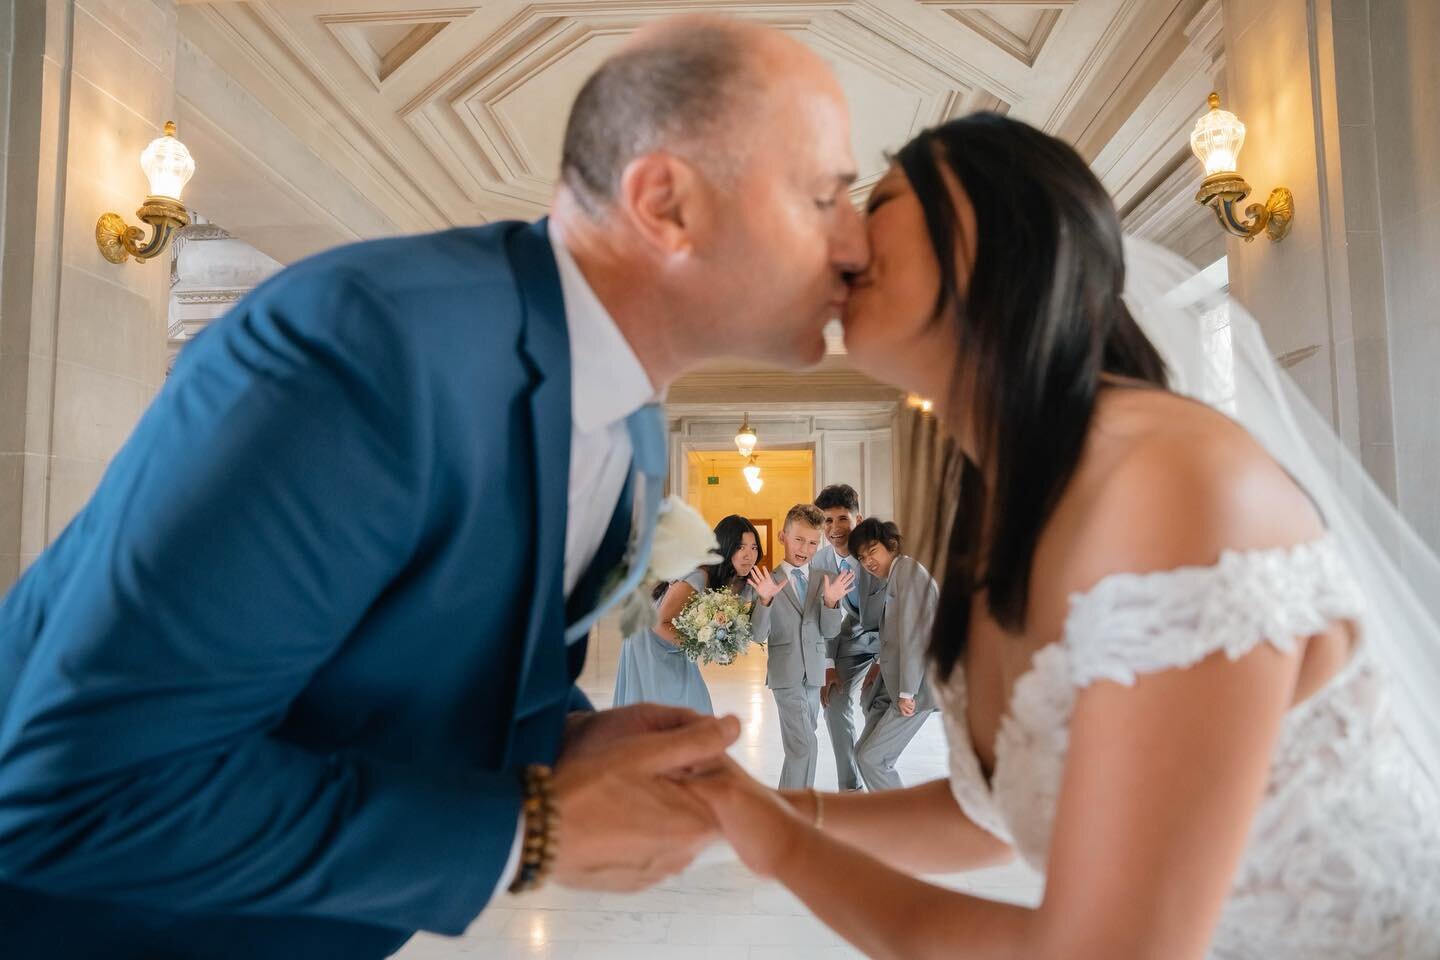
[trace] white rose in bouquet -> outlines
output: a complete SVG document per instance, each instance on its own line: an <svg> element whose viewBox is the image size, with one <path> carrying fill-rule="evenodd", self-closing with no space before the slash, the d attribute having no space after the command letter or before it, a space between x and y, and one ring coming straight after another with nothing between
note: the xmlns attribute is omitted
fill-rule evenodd
<svg viewBox="0 0 1440 960"><path fill-rule="evenodd" d="M662 580L670 581L684 577L699 566L718 563L723 559L716 552L718 544L712 530L701 514L680 498L673 496L662 506L657 525L649 565L649 578L652 583Z"/></svg>
<svg viewBox="0 0 1440 960"><path fill-rule="evenodd" d="M621 632L626 636L654 626L656 621L655 610L651 595L657 582L680 579L698 567L718 563L722 559L717 552L718 545L713 532L702 516L682 499L672 496L662 505L657 521L648 568L639 586L623 603L621 610Z"/></svg>

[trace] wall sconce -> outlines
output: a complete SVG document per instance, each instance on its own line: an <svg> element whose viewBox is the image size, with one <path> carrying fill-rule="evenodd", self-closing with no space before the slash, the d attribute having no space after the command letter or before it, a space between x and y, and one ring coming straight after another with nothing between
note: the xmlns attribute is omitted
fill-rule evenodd
<svg viewBox="0 0 1440 960"><path fill-rule="evenodd" d="M1236 208L1251 192L1251 186L1237 173L1237 158L1245 138L1245 126L1233 113L1221 109L1218 93L1212 92L1208 97L1209 111L1198 119L1190 138L1192 149L1205 167L1206 176L1196 196L1196 202L1211 208L1224 231L1250 242L1263 231L1273 242L1282 239L1289 231L1293 217L1293 197L1291 191L1283 186L1275 188L1264 205L1254 203L1245 209L1246 220L1237 219Z"/></svg>
<svg viewBox="0 0 1440 960"><path fill-rule="evenodd" d="M734 439L737 449L742 457L750 457L758 441L758 437L754 429L748 423L748 413L745 413L742 424Z"/></svg>
<svg viewBox="0 0 1440 960"><path fill-rule="evenodd" d="M933 401L919 396L915 394L909 394L906 398L907 405L924 413L931 413L933 410Z"/></svg>
<svg viewBox="0 0 1440 960"><path fill-rule="evenodd" d="M131 257L142 263L159 255L167 248L176 231L188 224L188 213L180 198L184 187L193 176L195 164L187 148L175 137L176 129L174 121L166 121L163 136L152 141L140 156L140 162L149 182L150 194L137 212L138 218L154 229L149 243L141 243L144 233L141 227L128 225L117 213L107 212L101 216L96 227L96 243L107 261L118 264Z"/></svg>

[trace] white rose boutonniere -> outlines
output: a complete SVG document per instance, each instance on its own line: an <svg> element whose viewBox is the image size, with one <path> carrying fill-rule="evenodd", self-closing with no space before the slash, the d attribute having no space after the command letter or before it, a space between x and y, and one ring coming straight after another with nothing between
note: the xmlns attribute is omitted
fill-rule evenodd
<svg viewBox="0 0 1440 960"><path fill-rule="evenodd" d="M621 633L627 637L641 629L653 628L657 619L651 596L657 582L677 580L702 565L718 563L722 559L717 552L718 544L710 526L698 512L679 497L672 496L660 507L648 567L636 590L623 600L621 615Z"/></svg>

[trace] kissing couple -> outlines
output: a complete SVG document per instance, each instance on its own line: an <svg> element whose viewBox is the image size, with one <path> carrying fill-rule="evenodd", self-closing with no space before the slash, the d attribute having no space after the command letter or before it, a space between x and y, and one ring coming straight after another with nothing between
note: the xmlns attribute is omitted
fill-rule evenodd
<svg viewBox="0 0 1440 960"><path fill-rule="evenodd" d="M847 105L826 63L786 34L733 20L687 16L646 26L592 75L573 104L551 216L347 246L293 265L257 289L190 345L88 504L0 602L0 942L7 957L380 958L420 929L458 935L498 894L544 884L637 891L681 870L721 835L753 870L781 881L850 942L874 957L1415 957L1440 955L1440 848L1436 753L1440 568L1271 361L1253 319L1169 254L1124 238L1112 201L1073 148L1023 123L987 113L946 122L903 145L859 212ZM595 618L647 582L668 456L661 397L680 373L722 356L806 367L824 355L823 326L839 314L856 368L928 399L963 456L929 668L952 748L950 778L891 792L839 795L772 792L726 757L739 722L646 705L596 712L575 685ZM1045 872L1045 899L1036 909L987 902L920 879L1016 857Z"/></svg>

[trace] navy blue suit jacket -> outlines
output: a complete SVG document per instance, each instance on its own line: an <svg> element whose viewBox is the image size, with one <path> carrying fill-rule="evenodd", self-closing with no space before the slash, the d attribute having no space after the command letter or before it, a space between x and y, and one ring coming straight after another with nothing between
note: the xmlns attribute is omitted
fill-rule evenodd
<svg viewBox="0 0 1440 960"><path fill-rule="evenodd" d="M275 276L194 341L85 508L0 604L0 955L59 957L379 957L418 929L459 934L489 900L513 841L519 803L518 767L556 757L583 649L566 651L562 578L571 426L568 336L556 267L543 224L511 223L361 244L324 253ZM584 593L622 556L629 517L618 510Z"/></svg>

